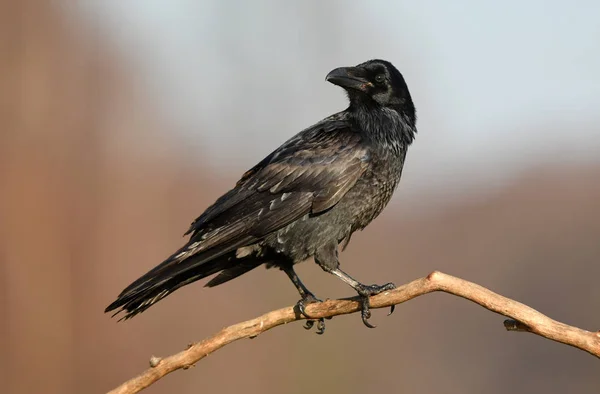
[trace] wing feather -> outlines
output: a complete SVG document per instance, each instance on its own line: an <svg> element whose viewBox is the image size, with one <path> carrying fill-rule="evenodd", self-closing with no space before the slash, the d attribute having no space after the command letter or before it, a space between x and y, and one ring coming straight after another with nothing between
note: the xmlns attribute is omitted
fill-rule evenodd
<svg viewBox="0 0 600 394"><path fill-rule="evenodd" d="M219 255L256 242L307 214L318 214L335 206L352 187L368 167L368 147L359 133L354 132L350 124L344 121L325 120L295 136L243 175L234 188L219 199L193 222L187 233L192 233L189 243L161 265L163 269L179 264L175 270L179 273L203 263L206 259L191 256L213 255L215 249L220 250Z"/></svg>

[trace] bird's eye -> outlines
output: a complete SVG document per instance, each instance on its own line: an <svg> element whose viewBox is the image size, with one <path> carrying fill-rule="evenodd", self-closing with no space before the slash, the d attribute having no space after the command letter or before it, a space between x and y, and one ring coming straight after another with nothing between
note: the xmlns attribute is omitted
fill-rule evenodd
<svg viewBox="0 0 600 394"><path fill-rule="evenodd" d="M379 84L382 84L385 80L385 75L381 74L380 74L375 77L375 81Z"/></svg>

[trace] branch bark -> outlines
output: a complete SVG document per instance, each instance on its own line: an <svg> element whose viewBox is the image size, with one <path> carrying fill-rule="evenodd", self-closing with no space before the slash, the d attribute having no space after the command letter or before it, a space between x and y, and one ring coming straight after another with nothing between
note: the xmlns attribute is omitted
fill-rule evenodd
<svg viewBox="0 0 600 394"><path fill-rule="evenodd" d="M474 283L436 271L427 276L413 281L390 291L371 297L370 302L372 308L383 308L398 304L428 293L439 291L455 295L471 301L491 311L511 318L503 323L507 331L521 331L530 332L551 340L578 348L600 358L600 332L591 332L556 321L528 306L500 295ZM187 349L163 359L152 357L150 361L151 368L109 392L109 394L122 394L137 393L173 371L180 369L187 369L209 354L237 340L245 338L253 338L270 329L287 323L306 319L295 312L292 306L267 313L257 318L233 325L223 329L216 334L198 343L190 345ZM314 318L329 317L357 312L360 308L356 298L338 300L331 300L307 306L306 312Z"/></svg>

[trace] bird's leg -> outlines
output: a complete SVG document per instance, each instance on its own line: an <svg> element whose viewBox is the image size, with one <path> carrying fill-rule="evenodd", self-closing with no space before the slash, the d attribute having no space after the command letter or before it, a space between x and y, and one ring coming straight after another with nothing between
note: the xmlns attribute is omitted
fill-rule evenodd
<svg viewBox="0 0 600 394"><path fill-rule="evenodd" d="M317 322L317 334L323 334L325 329L324 318L313 319L306 313L305 308L307 304L318 302L321 302L314 294L307 289L295 272L292 265L283 267L282 269L288 276L297 289L301 297L301 299L295 304L300 314L304 316L308 319L303 328L309 329L313 327L316 320Z"/></svg>
<svg viewBox="0 0 600 394"><path fill-rule="evenodd" d="M322 301L315 297L313 293L308 290L297 275L292 267L288 267L284 271L288 276L297 289L301 297L301 299L297 304L299 312L305 317L309 318L311 317L306 314L305 309L306 305L312 303Z"/></svg>
<svg viewBox="0 0 600 394"><path fill-rule="evenodd" d="M338 245L335 243L330 243L319 249L315 255L315 261L325 271L337 276L343 281L355 289L361 298L361 316L364 324L370 328L375 328L368 321L371 315L369 301L370 296L395 288L394 283L389 283L382 286L374 285L365 285L357 281L344 272L339 268L338 251ZM393 305L389 314L393 313L394 308Z"/></svg>
<svg viewBox="0 0 600 394"><path fill-rule="evenodd" d="M361 316L364 324L371 329L376 327L372 325L367 321L371 316L369 301L369 297L391 289L397 288L393 283L388 283L384 285L366 285L359 282L352 278L338 267L331 270L329 272L338 277L343 281L355 289L361 298ZM393 305L389 314L393 313L394 308Z"/></svg>

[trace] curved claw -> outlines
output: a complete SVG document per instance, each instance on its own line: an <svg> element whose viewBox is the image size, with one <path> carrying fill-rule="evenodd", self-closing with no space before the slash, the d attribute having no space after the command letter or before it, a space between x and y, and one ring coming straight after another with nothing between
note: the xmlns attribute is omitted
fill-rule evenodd
<svg viewBox="0 0 600 394"><path fill-rule="evenodd" d="M323 318L321 318L320 320L319 318L317 325L317 329L316 334L321 335L325 332L325 323Z"/></svg>
<svg viewBox="0 0 600 394"><path fill-rule="evenodd" d="M389 313L386 315L389 316L394 313L395 309L395 304L393 305L391 305Z"/></svg>
<svg viewBox="0 0 600 394"><path fill-rule="evenodd" d="M366 326L369 328L375 328L377 327L368 322L368 320L371 316L369 301L369 300L368 296L363 296L361 300L361 317L364 324Z"/></svg>
<svg viewBox="0 0 600 394"><path fill-rule="evenodd" d="M316 334L321 335L324 333L325 329L325 323L323 318L321 318L317 320L307 320L303 326L305 329L309 330L313 327L315 322L317 322L317 329Z"/></svg>
<svg viewBox="0 0 600 394"><path fill-rule="evenodd" d="M369 328L376 328L376 326L371 324L368 320L368 316L367 318L364 314L361 314L362 320L365 326Z"/></svg>

